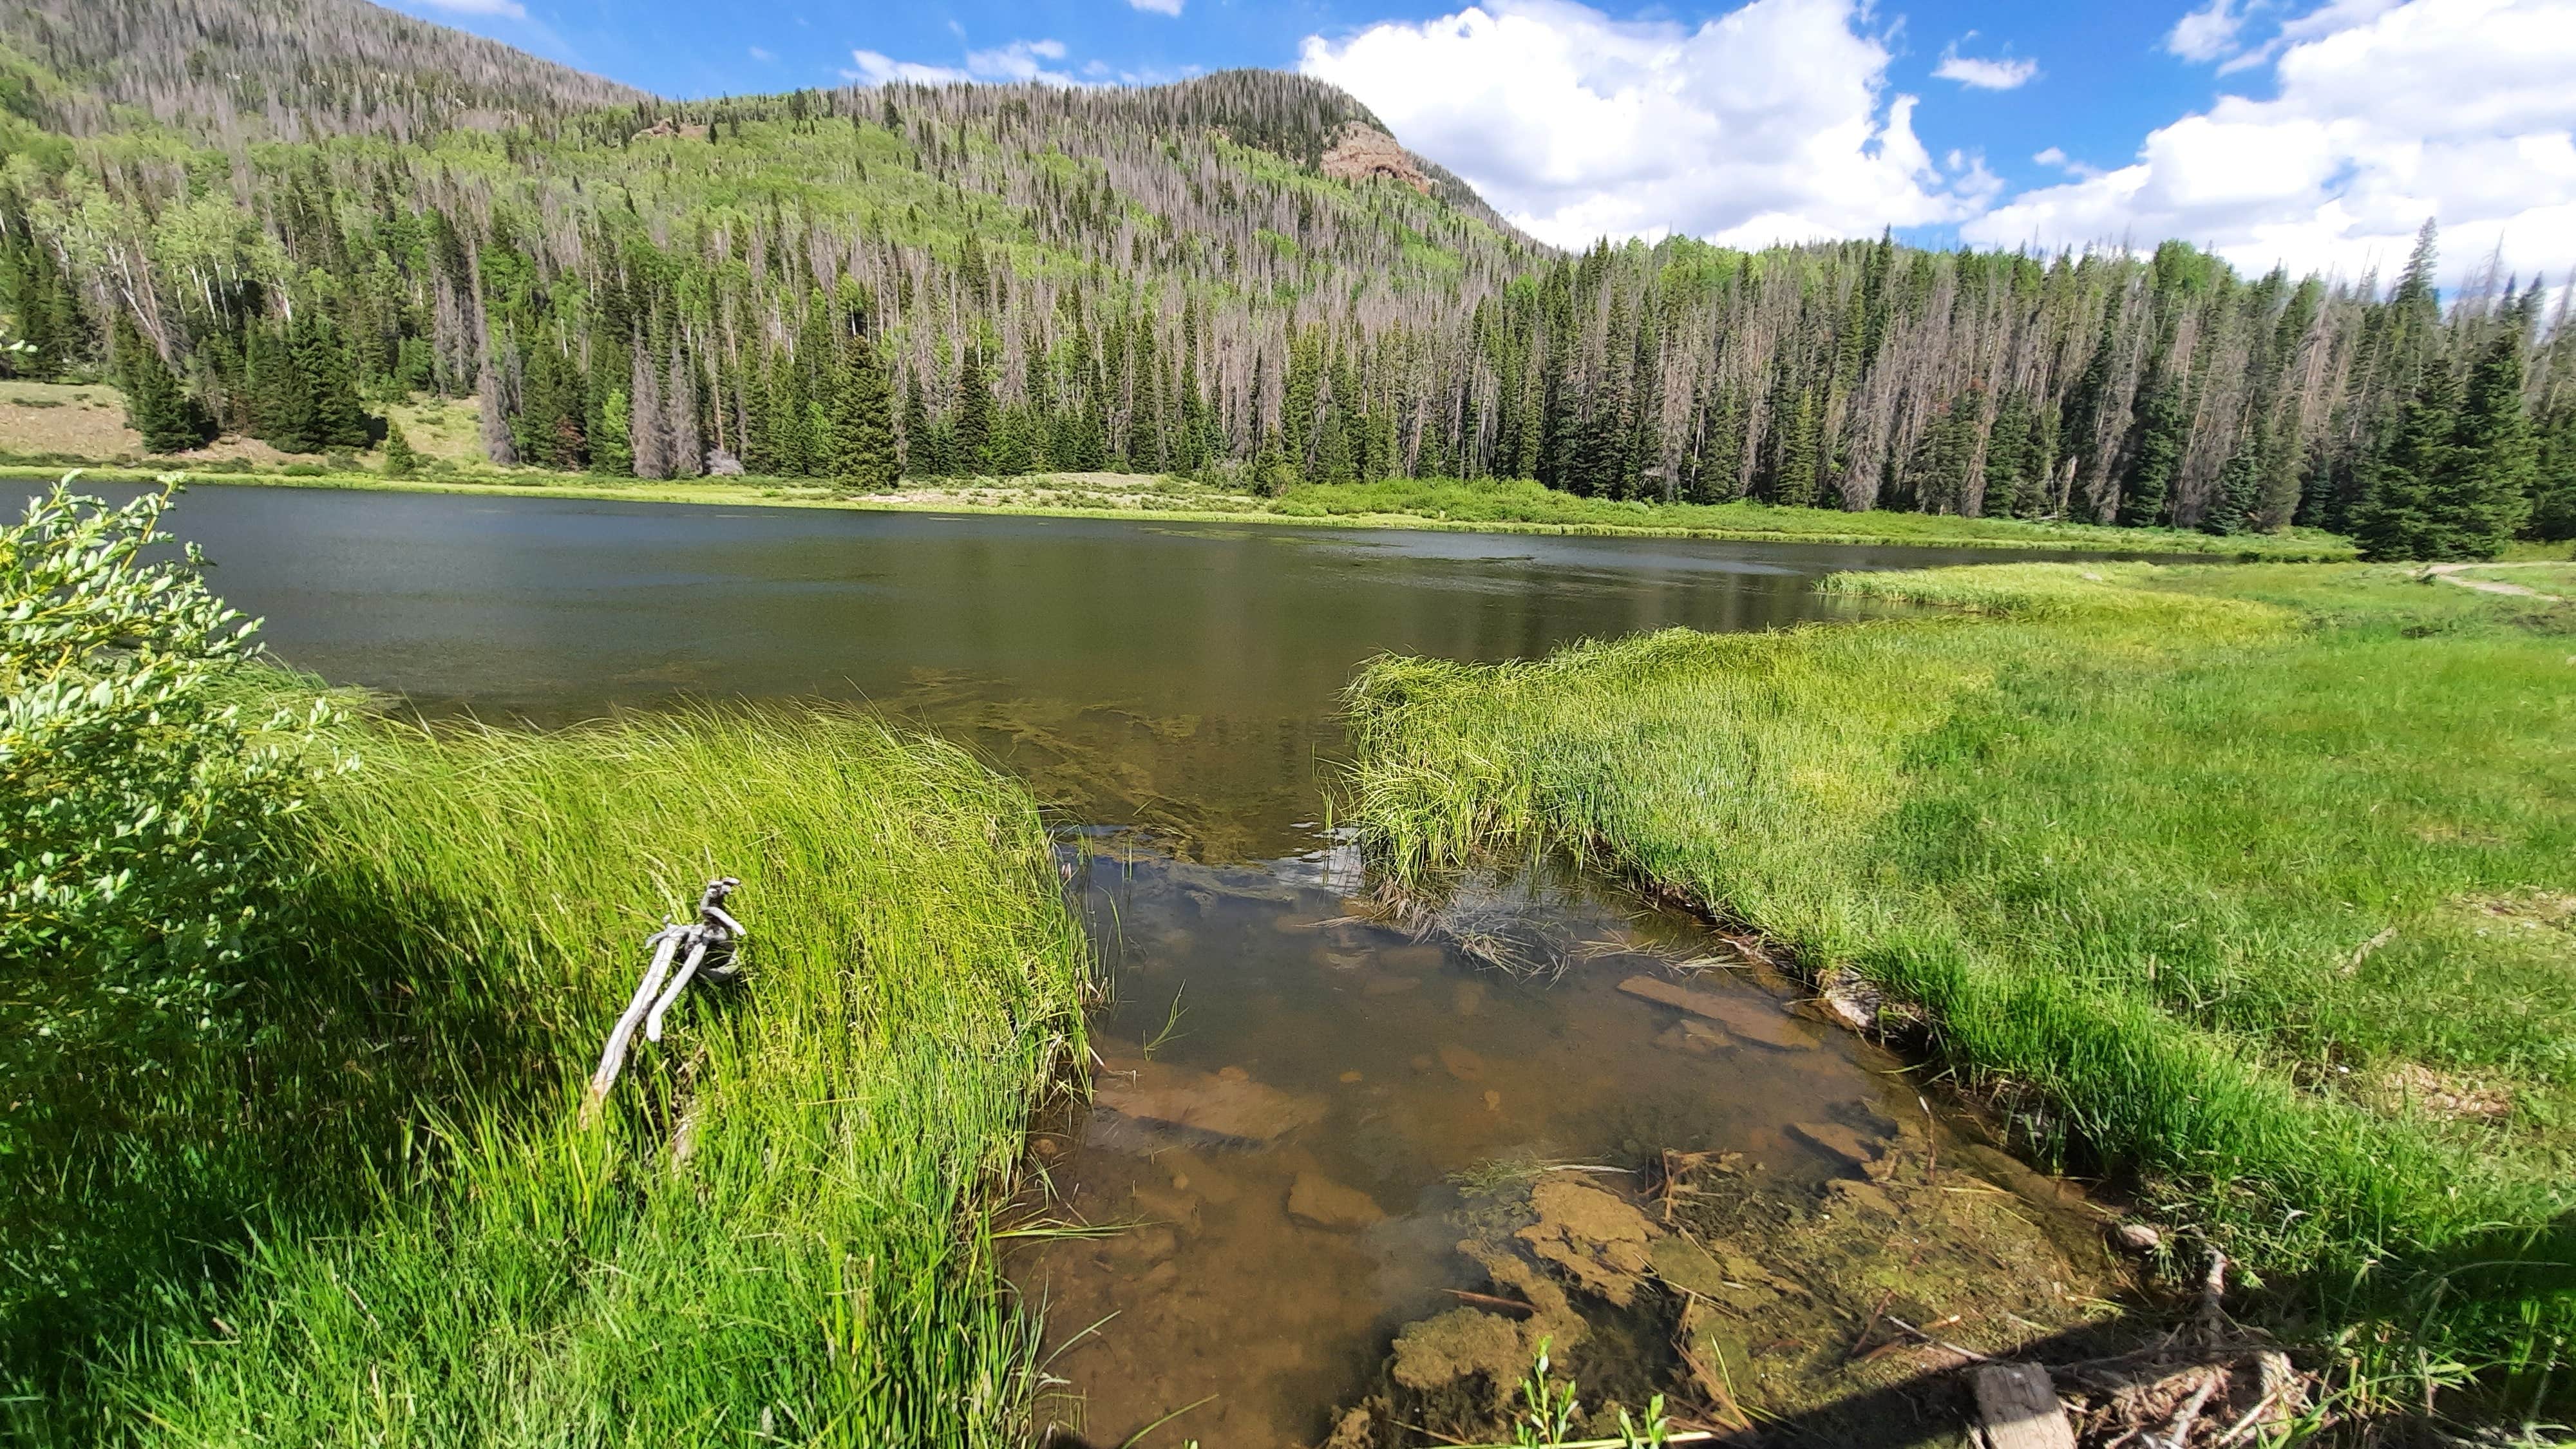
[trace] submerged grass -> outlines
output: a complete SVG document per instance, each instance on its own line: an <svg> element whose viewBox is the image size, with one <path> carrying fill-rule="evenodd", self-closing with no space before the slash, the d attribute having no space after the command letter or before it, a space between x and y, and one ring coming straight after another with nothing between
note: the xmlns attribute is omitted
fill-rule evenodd
<svg viewBox="0 0 2576 1449"><path fill-rule="evenodd" d="M2275 1300L2383 1371L2407 1354L2420 1381L2460 1363L2505 1370L2500 1393L2538 1393L2575 1323L2576 931L2576 609L2425 585L2404 570L2340 566L2163 567L2030 565L1836 577L1830 588L1977 611L1727 637L1669 631L1494 667L1384 658L1353 684L1355 821L1378 860L1401 875L1445 868L1505 843L1563 840L1790 943L1810 969L1856 968L1924 1009L1938 1054L2006 1095L2035 1145L2079 1166L2129 1171L2151 1204L2309 1292Z"/></svg>
<svg viewBox="0 0 2576 1449"><path fill-rule="evenodd" d="M821 708L803 712L699 711L546 734L359 724L340 742L360 763L320 791L290 846L310 869L292 913L300 944L251 985L266 1032L250 1050L178 1065L86 1171L65 1177L45 1236L89 1293L22 1294L7 1305L20 1438L149 1443L1009 1443L1023 1437L1036 1337L997 1280L990 1213L1016 1167L1030 1110L1079 1046L1087 951L1057 892L1048 838L1027 795L952 747ZM601 1128L576 1125L579 1088L644 959L643 937L719 872L743 879L734 907L751 931L741 984L692 990L660 1048L640 1049Z"/></svg>

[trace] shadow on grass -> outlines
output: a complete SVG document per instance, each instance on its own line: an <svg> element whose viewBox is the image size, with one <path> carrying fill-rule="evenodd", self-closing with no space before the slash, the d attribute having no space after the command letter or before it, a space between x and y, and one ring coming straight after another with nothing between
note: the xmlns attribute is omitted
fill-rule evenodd
<svg viewBox="0 0 2576 1449"><path fill-rule="evenodd" d="M175 1040L123 1061L72 1060L47 1084L45 1114L20 1151L0 1160L0 1275L0 1438L65 1437L65 1419L81 1416L86 1367L160 1326L201 1333L244 1248L256 1238L358 1230L396 1185L436 1171L434 1124L494 1111L515 1117L552 1100L570 1064L537 1013L447 943L473 939L472 909L416 887L392 893L383 881L328 875L308 882L277 918L292 923L287 941L260 952L236 974L244 1034L216 1040Z"/></svg>

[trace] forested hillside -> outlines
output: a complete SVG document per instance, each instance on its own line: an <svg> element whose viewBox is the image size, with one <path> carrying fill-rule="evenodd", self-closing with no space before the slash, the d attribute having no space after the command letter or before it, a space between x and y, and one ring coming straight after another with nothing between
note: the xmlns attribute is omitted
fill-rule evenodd
<svg viewBox="0 0 2576 1449"><path fill-rule="evenodd" d="M491 461L662 478L717 468L883 487L895 477L1055 470L1229 471L1265 485L1397 476L1527 476L1580 493L2178 524L2225 532L2310 523L2384 539L2385 552L2481 553L2514 531L2576 533L2576 331L2536 281L2493 276L2446 299L2435 293L2433 235L2396 279L2243 278L2188 245L2058 256L1918 251L1882 240L1736 253L1685 240L1559 255L1516 233L1451 175L1398 149L1350 97L1299 77L1240 71L1147 90L897 86L671 104L351 0L20 0L0 6L1 261L20 375L115 378L153 449L181 450L223 429L305 452L368 447L383 429L370 407L413 392L476 397Z"/></svg>

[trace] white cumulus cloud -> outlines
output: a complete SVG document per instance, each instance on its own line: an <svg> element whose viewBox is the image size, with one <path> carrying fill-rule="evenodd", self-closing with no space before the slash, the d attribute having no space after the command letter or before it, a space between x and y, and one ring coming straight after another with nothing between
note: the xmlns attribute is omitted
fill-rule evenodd
<svg viewBox="0 0 2576 1449"><path fill-rule="evenodd" d="M854 66L842 69L844 77L868 86L899 82L934 85L969 82L1035 82L1067 86L1079 84L1071 74L1050 67L1050 63L1063 61L1069 52L1062 42L1051 39L1013 41L1004 46L967 52L963 67L897 60L872 50L858 49L852 52Z"/></svg>
<svg viewBox="0 0 2576 1449"><path fill-rule="evenodd" d="M855 68L844 68L844 77L872 86L898 82L925 84L944 84L970 81L974 78L961 68L897 60L872 50L855 49L852 53Z"/></svg>
<svg viewBox="0 0 2576 1449"><path fill-rule="evenodd" d="M1961 55L1955 40L1945 48L1932 73L1937 78L1952 80L1972 88L1998 91L2015 89L2035 78L2039 71L2038 62L2027 58L1983 58Z"/></svg>
<svg viewBox="0 0 2576 1449"><path fill-rule="evenodd" d="M2284 261L2294 270L2393 268L2428 215L2443 228L2446 271L2455 277L2501 245L2507 267L2565 276L2576 264L2576 24L2576 0L2417 0L2395 5L2343 0L2286 25L2272 69L2277 93L2271 100L2232 96L2150 133L2132 165L2027 192L1960 228L1969 241L2003 246L2178 238L2210 245L2242 271L2257 272Z"/></svg>
<svg viewBox="0 0 2576 1449"><path fill-rule="evenodd" d="M2235 52L2247 19L2244 7L2235 0L2208 0L2205 4L2183 16L2166 36L2165 45L2169 52L2189 61L2206 62L2220 59Z"/></svg>
<svg viewBox="0 0 2576 1449"><path fill-rule="evenodd" d="M1067 55L1066 47L1057 40L1041 39L1033 41L1016 41L999 48L969 52L966 58L967 70L979 79L1009 81L1041 81L1052 84L1070 85L1075 83L1070 75L1047 68L1047 62L1061 62Z"/></svg>
<svg viewBox="0 0 2576 1449"><path fill-rule="evenodd" d="M1486 0L1427 22L1382 22L1337 40L1311 36L1301 47L1300 70L1353 92L1413 147L1461 174L1517 224L1548 242L1579 247L1601 236L1655 238L1682 231L1732 246L1875 233L1883 227L1956 222L1975 216L2000 185L1973 157L1948 170L1935 165L1911 127L1916 97L1887 92L1888 47L1868 30L1859 0L1759 0L1693 28L1667 20L1617 20L1572 0Z"/></svg>
<svg viewBox="0 0 2576 1449"><path fill-rule="evenodd" d="M1128 0L1129 5L1137 11L1158 14L1176 18L1182 14L1184 7L1184 0Z"/></svg>

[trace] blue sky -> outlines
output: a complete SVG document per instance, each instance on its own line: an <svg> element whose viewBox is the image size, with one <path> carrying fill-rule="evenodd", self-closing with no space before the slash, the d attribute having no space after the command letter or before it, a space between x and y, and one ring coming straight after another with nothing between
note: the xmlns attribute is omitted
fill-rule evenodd
<svg viewBox="0 0 2576 1449"><path fill-rule="evenodd" d="M1056 0L867 6L785 0L398 0L399 7L671 96L708 96L895 76L1140 84L1238 65L1302 69L1353 89L1412 147L1474 180L1505 212L1551 241L1684 231L1738 244L1894 228L1912 240L2055 246L2179 236L2214 246L2244 269L2391 267L2424 216L2441 219L2454 275L2500 246L2511 270L2576 266L2576 0L2184 0L2118 5L1995 0L1779 0L1637 8L1559 0L1400 3L1396 0Z"/></svg>

